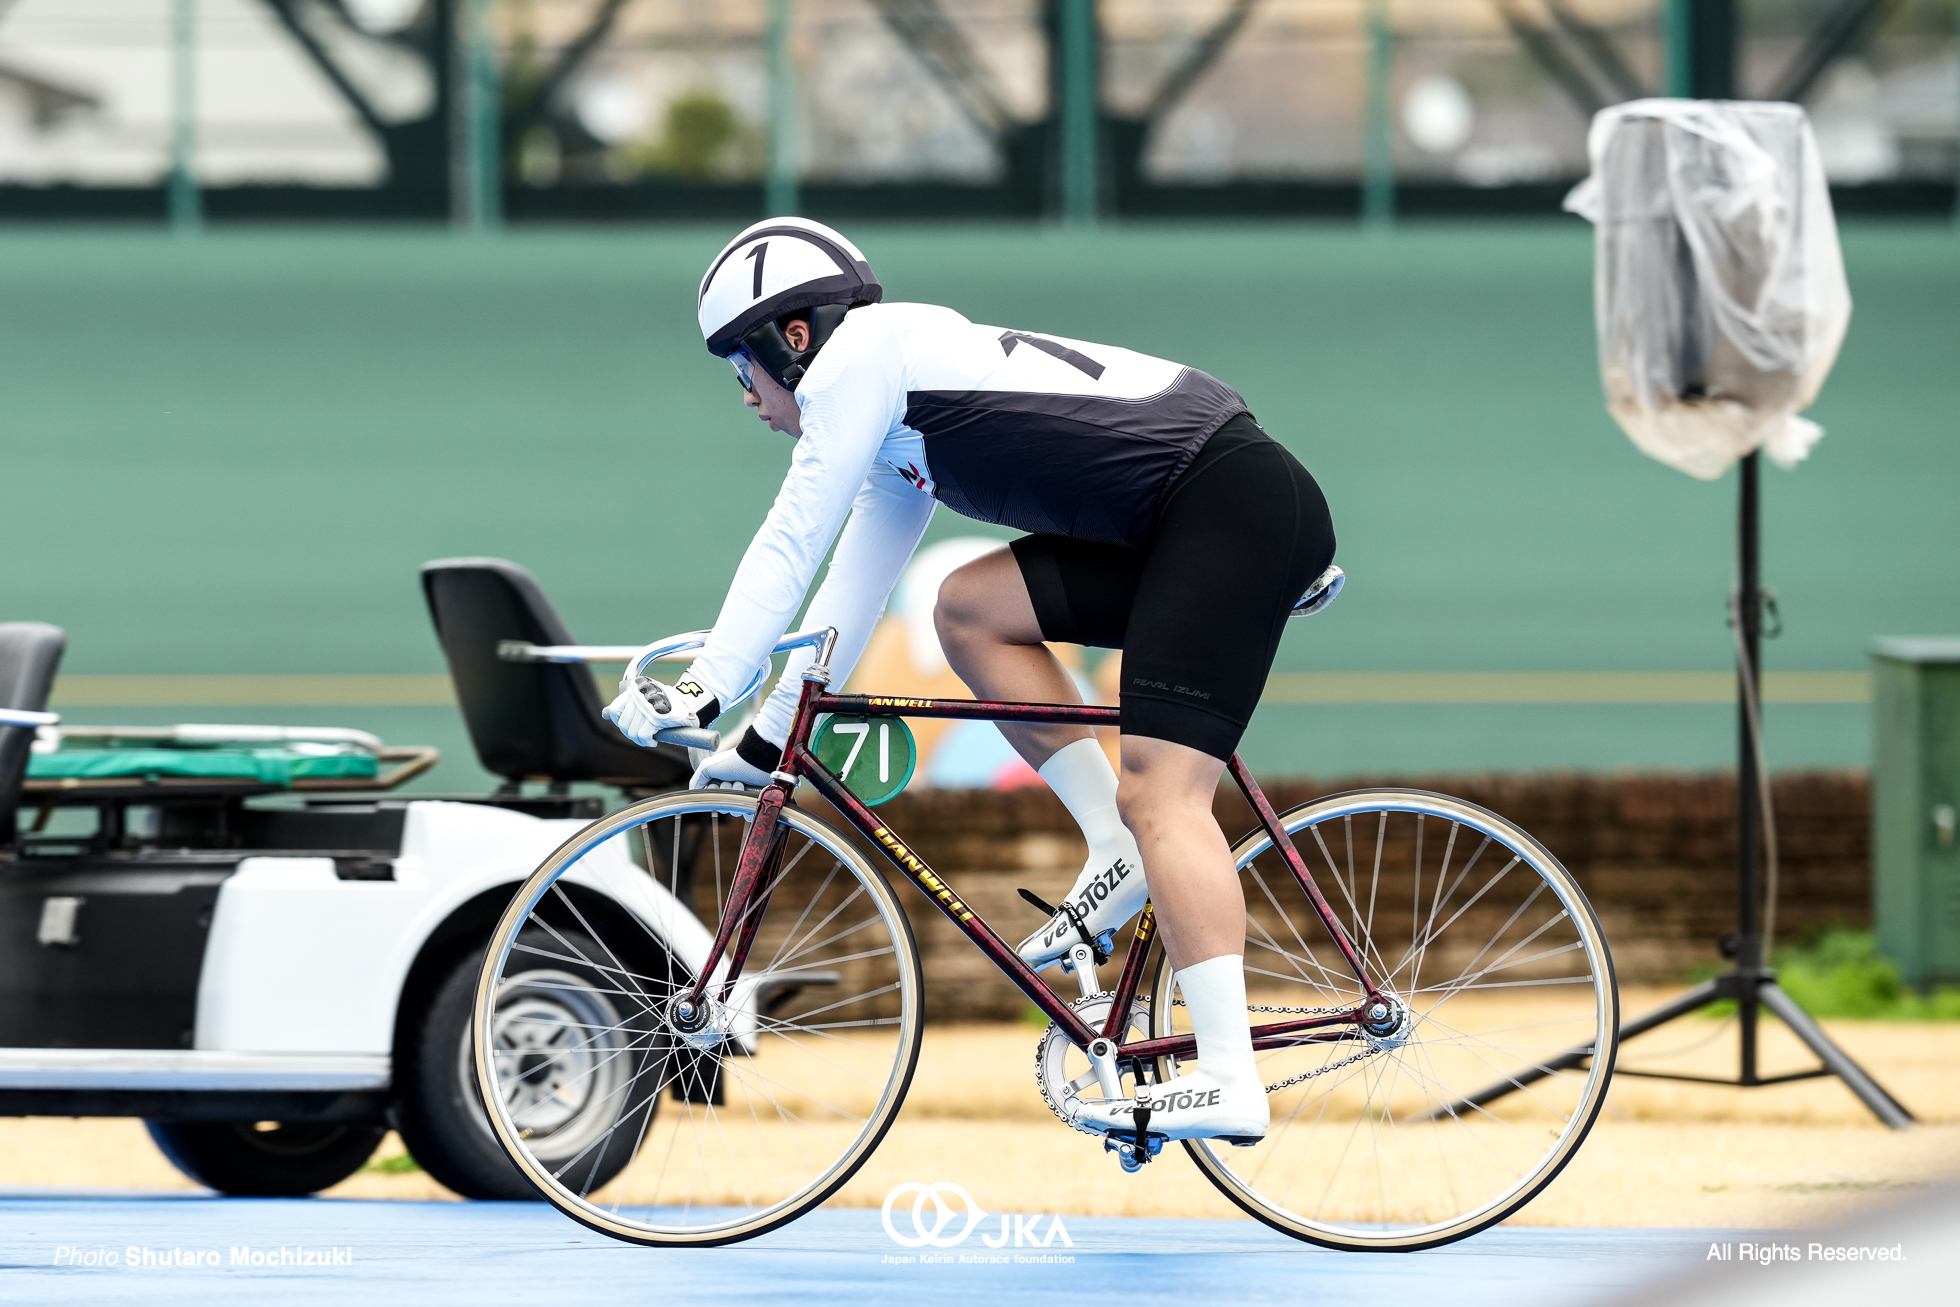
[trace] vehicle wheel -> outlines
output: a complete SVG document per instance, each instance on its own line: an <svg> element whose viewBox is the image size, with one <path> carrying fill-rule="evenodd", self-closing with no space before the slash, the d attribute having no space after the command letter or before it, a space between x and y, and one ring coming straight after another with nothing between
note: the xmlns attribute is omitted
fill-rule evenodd
<svg viewBox="0 0 1960 1307"><path fill-rule="evenodd" d="M825 1200L853 1176L889 1130L910 1083L922 1036L922 974L910 926L890 887L844 835L798 809L784 808L765 875L765 904L744 929L754 940L745 969L725 1006L712 984L702 1014L676 1010L692 978L639 962L661 938L673 938L676 958L705 955L758 803L754 797L700 792L660 796L620 810L574 834L522 885L494 933L476 990L473 1024L477 1080L501 1146L547 1200L578 1222L618 1238L649 1245L715 1245L750 1238L782 1225ZM523 1031L533 1019L510 995L544 997L540 970L603 974L617 1018L581 1020L593 1068L620 1061L608 1048L631 1050L641 1058L629 1081L673 1096L662 1112L625 1108L604 1132L572 1148L555 1141L563 1106L538 1083ZM661 841L699 840L693 868L697 921L684 913L658 875L689 860ZM618 1146L641 1159L616 1177L591 1163L597 1149ZM603 917L591 909L598 896L631 910ZM540 1029L566 1027L556 1016Z"/></svg>
<svg viewBox="0 0 1960 1307"><path fill-rule="evenodd" d="M534 1107L534 1126L550 1136L536 1145L542 1154L562 1163L578 1156L593 1188L608 1182L631 1160L633 1137L619 1131L593 1152L584 1151L618 1122L655 1114L659 1077L648 1074L649 1039L633 1036L617 1005L617 985L596 968L568 956L602 957L598 943L582 932L566 928L558 938L534 928L520 937L520 957L566 952L567 958L515 969L498 995L497 1022L499 1053L520 1058L523 1069L511 1088L551 1107L548 1113ZM476 949L454 966L406 1038L397 1103L398 1125L408 1151L433 1178L463 1198L534 1201L541 1195L513 1163L493 1134L478 1090L472 1055L470 1021L484 953ZM665 953L642 947L639 967L666 972ZM589 1039L585 1031L615 1031Z"/></svg>
<svg viewBox="0 0 1960 1307"><path fill-rule="evenodd" d="M358 1125L252 1122L195 1122L145 1121L150 1136L169 1161L190 1179L227 1195L243 1197L301 1197L326 1189L359 1171L385 1137L385 1128Z"/></svg>
<svg viewBox="0 0 1960 1307"><path fill-rule="evenodd" d="M1377 1026L1321 1023L1257 1054L1272 1113L1268 1134L1256 1147L1190 1140L1186 1152L1226 1197L1268 1225L1314 1244L1349 1250L1410 1251L1459 1240L1513 1214L1549 1184L1576 1152L1602 1107L1619 1038L1618 998L1612 963L1599 923L1577 884L1552 854L1516 825L1473 804L1422 791L1381 789L1330 796L1281 813L1281 822L1386 1003ZM1260 829L1233 849L1247 905L1246 974L1254 1025L1356 1011L1366 992L1289 868ZM1154 1035L1189 1031L1169 962L1160 959L1151 1002Z"/></svg>

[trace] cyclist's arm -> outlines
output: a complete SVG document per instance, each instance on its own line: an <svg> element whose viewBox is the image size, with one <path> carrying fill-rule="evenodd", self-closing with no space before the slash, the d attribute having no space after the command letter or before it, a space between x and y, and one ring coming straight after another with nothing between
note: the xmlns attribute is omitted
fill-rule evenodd
<svg viewBox="0 0 1960 1307"><path fill-rule="evenodd" d="M869 477L857 497L826 574L801 625L806 630L834 625L840 634L831 665L831 687L842 687L863 652L891 591L918 544L937 502L892 470L880 467ZM798 649L789 657L779 684L764 703L752 728L779 749L784 744L801 690L801 673L814 658L814 650Z"/></svg>
<svg viewBox="0 0 1960 1307"><path fill-rule="evenodd" d="M689 670L726 706L793 621L820 564L862 488L888 431L903 408L900 359L880 333L851 333L841 326L798 391L802 428L789 472L770 512L745 553L705 648Z"/></svg>

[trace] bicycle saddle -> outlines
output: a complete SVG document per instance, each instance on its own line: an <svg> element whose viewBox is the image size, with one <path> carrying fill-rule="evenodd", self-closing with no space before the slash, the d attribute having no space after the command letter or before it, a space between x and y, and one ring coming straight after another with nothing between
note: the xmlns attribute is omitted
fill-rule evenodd
<svg viewBox="0 0 1960 1307"><path fill-rule="evenodd" d="M1315 615L1326 608L1338 597L1345 585L1345 574L1339 566L1329 565L1311 585L1290 612L1290 616L1299 617Z"/></svg>

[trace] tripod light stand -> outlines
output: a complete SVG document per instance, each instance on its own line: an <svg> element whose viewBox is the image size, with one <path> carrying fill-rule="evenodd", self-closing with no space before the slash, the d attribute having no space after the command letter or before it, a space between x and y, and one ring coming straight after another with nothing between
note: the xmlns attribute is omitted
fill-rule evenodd
<svg viewBox="0 0 1960 1307"><path fill-rule="evenodd" d="M1763 828L1759 687L1762 598L1760 583L1760 454L1752 453L1741 460L1737 530L1738 584L1734 615L1738 630L1737 931L1722 941L1724 954L1734 959L1729 972L1700 983L1671 1002L1621 1025L1622 1042L1725 1000L1737 1004L1740 1066L1733 1078L1616 1067L1616 1075L1744 1087L1758 1087L1835 1076L1888 1127L1905 1130L1915 1118L1844 1051L1779 987L1767 962L1768 942L1761 931L1761 879ZM1767 1076L1760 1072L1759 1043L1760 1019L1764 1008L1781 1019L1823 1064L1813 1069ZM1588 1065L1592 1048L1573 1048L1438 1110L1438 1114L1455 1114L1493 1102L1553 1074Z"/></svg>
<svg viewBox="0 0 1960 1307"><path fill-rule="evenodd" d="M1829 1076L1838 1077L1886 1126L1904 1130L1915 1118L1840 1048L1778 985L1766 959L1770 943L1761 932L1761 883L1763 824L1761 759L1760 664L1762 597L1760 582L1760 453L1751 453L1741 460L1737 528L1738 586L1733 615L1738 635L1737 888L1737 932L1723 939L1723 952L1734 960L1730 971L1698 985L1666 1005L1622 1025L1623 1041L1722 1001L1736 1002L1739 1030L1739 1067L1734 1079L1621 1068L1615 1074L1746 1087L1755 1087ZM1823 1064L1819 1068L1764 1077L1759 1070L1759 1020L1765 1007L1783 1021ZM1585 1059L1559 1060L1565 1066L1577 1066Z"/></svg>
<svg viewBox="0 0 1960 1307"><path fill-rule="evenodd" d="M1714 479L1740 451L1734 607L1738 687L1737 814L1737 930L1721 942L1732 969L1621 1027L1623 1041L1722 1001L1737 1004L1740 1064L1733 1078L1618 1067L1617 1074L1746 1087L1836 1076L1887 1126L1903 1130L1914 1117L1826 1035L1774 980L1762 918L1762 876L1768 802L1763 760L1760 682L1763 595L1760 583L1760 449L1766 446L1787 465L1802 457L1821 431L1794 415L1816 392L1834 357L1850 312L1832 219L1808 128L1795 106L1678 99L1609 107L1595 124L1593 192L1579 210L1598 223L1603 370L1614 415L1644 452L1703 479ZM1815 1069L1765 1076L1760 1067L1760 1023L1764 1009L1780 1018L1821 1063ZM1590 1063L1592 1048L1574 1048L1463 1100L1462 1106L1482 1105L1550 1075ZM1738 449L1736 413L1757 415Z"/></svg>

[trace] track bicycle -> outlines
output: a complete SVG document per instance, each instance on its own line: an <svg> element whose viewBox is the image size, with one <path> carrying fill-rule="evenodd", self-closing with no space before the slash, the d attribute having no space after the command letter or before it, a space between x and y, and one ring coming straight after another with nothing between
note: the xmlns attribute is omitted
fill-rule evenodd
<svg viewBox="0 0 1960 1307"><path fill-rule="evenodd" d="M1117 708L830 693L828 684L834 629L788 636L776 650L815 646L779 772L759 794L705 791L659 795L607 815L566 840L521 886L493 934L475 995L474 1075L494 1135L543 1197L584 1226L645 1245L717 1245L748 1239L792 1221L838 1191L871 1155L899 1115L921 1047L924 976L911 926L890 883L845 833L795 802L805 783L1050 1019L1035 1046L1036 1082L1058 1117L1070 1097L1129 1098L1139 1085L1166 1085L1196 1053L1172 966L1157 943L1151 906L1134 921L1113 989L1104 989L1096 968L1115 959L1113 937L1078 941L1064 967L1079 993L1058 992L884 821L812 749L813 732L825 715L867 723L903 717L1116 726ZM1445 795L1388 787L1327 796L1276 814L1239 756L1227 768L1258 821L1231 849L1247 898L1247 978L1254 1049L1271 1098L1272 1126L1256 1147L1188 1140L1184 1152L1233 1203L1276 1230L1333 1249L1408 1251L1453 1242L1512 1215L1546 1187L1574 1155L1602 1107L1618 1041L1618 995L1606 940L1579 886L1546 847L1501 816ZM1148 1173L1163 1141L1141 1129L1100 1139L1123 1171ZM700 631L650 648L634 669L700 644ZM710 746L713 732L671 731L662 740Z"/></svg>

